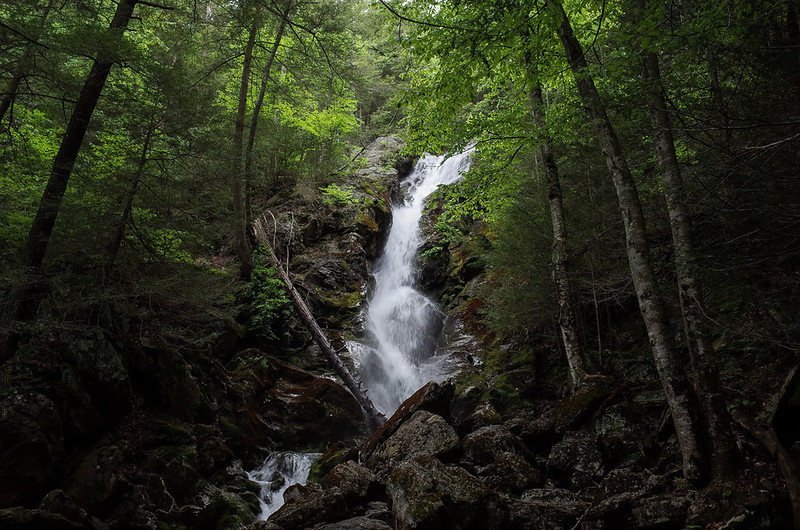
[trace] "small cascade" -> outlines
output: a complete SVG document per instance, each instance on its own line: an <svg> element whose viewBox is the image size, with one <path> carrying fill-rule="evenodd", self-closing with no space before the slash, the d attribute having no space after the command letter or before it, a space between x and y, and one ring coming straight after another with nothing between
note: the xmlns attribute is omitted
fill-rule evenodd
<svg viewBox="0 0 800 530"><path fill-rule="evenodd" d="M444 379L450 372L447 359L436 358L434 354L437 338L442 326L442 315L436 303L415 288L416 280L415 260L420 243L420 224L425 200L438 186L456 182L469 167L472 148L450 157L427 155L418 161L413 172L400 184L405 199L392 207L392 224L383 253L376 262L374 270L375 288L367 308L367 324L370 344L352 342L348 345L368 394L378 410L390 416L404 400L428 381Z"/></svg>
<svg viewBox="0 0 800 530"><path fill-rule="evenodd" d="M282 506L284 502L283 495L288 488L295 484L305 484L313 463L322 453L272 452L259 469L248 472L248 478L262 487L259 496L262 511L257 520L265 520Z"/></svg>

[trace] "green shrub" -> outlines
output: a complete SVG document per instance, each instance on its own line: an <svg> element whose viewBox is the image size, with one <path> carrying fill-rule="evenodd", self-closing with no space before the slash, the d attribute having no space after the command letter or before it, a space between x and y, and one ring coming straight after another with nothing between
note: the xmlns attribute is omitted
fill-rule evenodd
<svg viewBox="0 0 800 530"><path fill-rule="evenodd" d="M353 196L353 188L349 186L343 186L341 187L335 184L330 184L329 186L319 188L323 195L323 202L327 204L347 206L354 206L358 203L358 199Z"/></svg>
<svg viewBox="0 0 800 530"><path fill-rule="evenodd" d="M254 267L246 292L250 305L250 319L251 327L257 335L268 340L278 340L278 335L283 328L290 315L290 301L286 294L283 284L277 277L275 269L261 264Z"/></svg>

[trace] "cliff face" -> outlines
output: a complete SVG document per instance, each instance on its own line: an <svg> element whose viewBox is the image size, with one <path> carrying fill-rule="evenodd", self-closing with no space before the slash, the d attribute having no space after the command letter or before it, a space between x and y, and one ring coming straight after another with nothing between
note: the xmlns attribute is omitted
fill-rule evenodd
<svg viewBox="0 0 800 530"><path fill-rule="evenodd" d="M236 320L237 311L224 301L233 284L212 274L189 269L176 271L142 270L147 290L133 306L102 301L96 305L98 327L48 330L24 345L13 359L0 366L0 525L4 528L235 528L252 521L260 510L255 486L244 473L273 449L324 450L333 442L363 438L366 432L361 411L349 392L322 374L327 370L297 324L282 343L261 343ZM399 140L393 137L376 140L363 154L362 168L339 185L344 203L331 193L283 191L266 202L277 227L275 239L295 279L334 341L357 330L357 315L368 289L370 264L380 249L392 189L399 177ZM221 301L208 301L204 290L217 292ZM192 293L185 301L179 290Z"/></svg>

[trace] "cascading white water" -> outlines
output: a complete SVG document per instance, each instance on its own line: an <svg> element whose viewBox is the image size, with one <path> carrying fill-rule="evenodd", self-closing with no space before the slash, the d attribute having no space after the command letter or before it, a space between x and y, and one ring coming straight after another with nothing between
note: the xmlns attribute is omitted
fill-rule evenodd
<svg viewBox="0 0 800 530"><path fill-rule="evenodd" d="M444 360L432 358L438 333L442 326L442 315L435 303L415 288L415 259L420 243L420 224L425 199L441 185L455 183L469 167L471 150L449 157L426 155L417 163L413 172L401 183L405 199L392 207L392 224L382 256L376 262L374 270L375 288L367 309L367 325L372 345L353 343L349 346L368 394L378 410L389 416L410 395L428 381L442 378L448 375Z"/></svg>
<svg viewBox="0 0 800 530"><path fill-rule="evenodd" d="M442 379L450 374L449 359L433 357L437 336L442 326L442 315L435 303L416 289L414 264L420 241L419 225L425 200L440 185L454 183L469 168L471 148L449 158L427 155L419 161L411 175L401 183L405 199L392 207L392 224L382 256L377 260L374 270L375 288L367 309L367 325L372 344L348 343L362 381L376 408L389 416L410 395L428 381ZM270 455L259 469L248 473L249 479L261 485L260 497L262 510L258 520L265 520L283 505L283 493L292 484L305 484L313 461L321 455L314 453L276 452Z"/></svg>
<svg viewBox="0 0 800 530"><path fill-rule="evenodd" d="M262 487L259 497L262 511L257 520L265 520L282 506L284 502L283 495L287 488L295 484L306 484L312 463L322 454L320 453L274 452L267 458L259 469L247 473L249 479Z"/></svg>

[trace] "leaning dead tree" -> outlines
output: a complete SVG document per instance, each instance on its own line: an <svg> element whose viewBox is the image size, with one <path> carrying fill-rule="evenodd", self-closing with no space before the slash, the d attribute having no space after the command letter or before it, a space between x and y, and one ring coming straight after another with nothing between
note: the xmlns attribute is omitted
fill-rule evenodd
<svg viewBox="0 0 800 530"><path fill-rule="evenodd" d="M341 360L300 294L295 288L288 273L288 266L285 270L277 257L267 231L267 220L265 216L255 220L253 226L256 238L267 247L269 258L292 301L294 306L309 332L321 349L328 363L342 380L347 388L355 398L366 415L370 431L374 431L386 420L385 416L376 409L372 402Z"/></svg>

